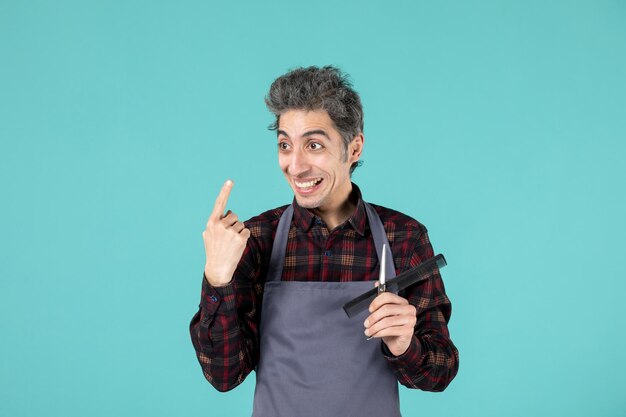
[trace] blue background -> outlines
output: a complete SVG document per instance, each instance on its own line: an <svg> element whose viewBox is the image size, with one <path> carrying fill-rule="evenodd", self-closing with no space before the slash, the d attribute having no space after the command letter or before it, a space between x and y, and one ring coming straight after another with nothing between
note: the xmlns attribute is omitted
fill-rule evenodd
<svg viewBox="0 0 626 417"><path fill-rule="evenodd" d="M624 248L626 103L626 4L622 1L420 1L374 2L346 1L197 2L113 1L109 2L0 0L0 332L0 416L93 416L250 415L254 376L235 390L221 395L204 380L189 339L188 323L198 306L204 259L201 233L223 180L236 180L229 207L244 218L291 201L292 195L278 168L274 134L265 129L273 121L262 100L273 79L294 66L336 64L351 74L365 108L365 164L353 175L367 200L406 212L428 226L435 251L445 253L450 265L442 272L454 308L449 330L462 355L460 373L444 394L400 390L404 416L625 416L626 321Z"/></svg>

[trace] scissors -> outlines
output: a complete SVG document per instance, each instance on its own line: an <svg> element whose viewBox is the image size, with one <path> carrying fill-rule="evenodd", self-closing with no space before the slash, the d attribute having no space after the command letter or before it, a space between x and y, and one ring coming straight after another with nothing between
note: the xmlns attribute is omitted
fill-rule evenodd
<svg viewBox="0 0 626 417"><path fill-rule="evenodd" d="M377 288L377 294L380 295L386 291L386 244L383 244L379 275L379 284ZM375 336L370 336L365 340L370 340Z"/></svg>
<svg viewBox="0 0 626 417"><path fill-rule="evenodd" d="M386 291L386 244L383 244L381 261L379 275L379 279L378 294L381 294Z"/></svg>

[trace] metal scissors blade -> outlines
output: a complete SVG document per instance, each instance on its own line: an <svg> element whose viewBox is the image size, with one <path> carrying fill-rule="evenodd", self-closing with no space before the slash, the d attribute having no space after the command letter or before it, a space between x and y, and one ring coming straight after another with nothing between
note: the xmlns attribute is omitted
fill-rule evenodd
<svg viewBox="0 0 626 417"><path fill-rule="evenodd" d="M379 275L379 279L378 294L385 292L386 288L386 244L383 244L382 251L380 267Z"/></svg>
<svg viewBox="0 0 626 417"><path fill-rule="evenodd" d="M386 244L383 244L382 251L380 266L379 277L379 284L377 288L377 294L383 294L386 290ZM370 336L365 340L370 340L375 336Z"/></svg>

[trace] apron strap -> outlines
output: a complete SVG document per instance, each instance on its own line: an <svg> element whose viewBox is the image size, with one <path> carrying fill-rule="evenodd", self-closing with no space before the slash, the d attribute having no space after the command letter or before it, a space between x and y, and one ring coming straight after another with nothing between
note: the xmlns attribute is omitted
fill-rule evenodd
<svg viewBox="0 0 626 417"><path fill-rule="evenodd" d="M379 261L382 259L382 252L383 244L386 244L386 259L388 260L386 263L386 276L388 280L396 276L393 257L390 248L384 227L380 218L373 207L368 203L364 201L367 215L375 246Z"/></svg>
<svg viewBox="0 0 626 417"><path fill-rule="evenodd" d="M268 274L266 278L266 282L277 281L281 281L289 232L293 215L293 204L288 206L281 216L276 232L272 249Z"/></svg>

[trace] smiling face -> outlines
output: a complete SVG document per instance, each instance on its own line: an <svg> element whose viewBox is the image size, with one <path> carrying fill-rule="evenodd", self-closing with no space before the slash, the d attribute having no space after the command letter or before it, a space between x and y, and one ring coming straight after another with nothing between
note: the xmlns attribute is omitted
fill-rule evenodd
<svg viewBox="0 0 626 417"><path fill-rule="evenodd" d="M290 110L280 115L278 130L278 153L279 165L294 193L297 203L302 207L328 213L340 211L345 204L351 192L350 167L352 163L358 161L362 151L364 138L362 134L356 136L348 146L347 153L344 147L343 139L325 110L306 111L302 110Z"/></svg>

